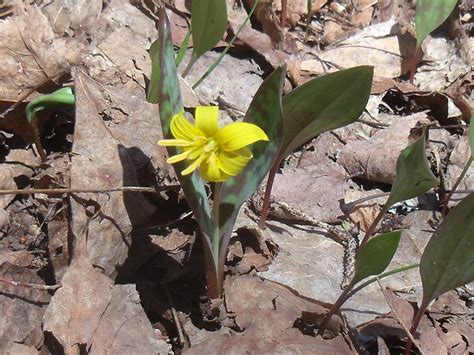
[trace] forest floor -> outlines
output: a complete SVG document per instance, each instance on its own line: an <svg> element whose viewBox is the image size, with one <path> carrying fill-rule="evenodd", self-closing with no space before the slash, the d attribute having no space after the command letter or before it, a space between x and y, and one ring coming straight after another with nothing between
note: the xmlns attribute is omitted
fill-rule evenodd
<svg viewBox="0 0 474 355"><path fill-rule="evenodd" d="M460 1L451 17L424 42L412 85L408 78L416 41L413 35L414 0L313 0L311 24L307 27L307 0L290 0L286 23L281 25L281 1L261 5L217 68L193 91L191 87L204 74L246 18L251 2L228 0L229 32L215 48L201 57L181 83L185 109L203 105L219 105L222 121L241 120L261 82L281 63L288 64L284 93L315 77L359 65L374 65L375 75L367 108L357 123L319 135L285 160L275 179L270 215L265 229L258 228L262 189L243 206L235 227L226 261L225 314L210 318L209 308L215 307L207 300L202 245L196 234L197 224L190 212L171 167L165 162L166 152L156 144L162 135L157 105L146 102L146 89L150 79L151 61L147 50L157 37L158 13L155 1L135 0L83 1L0 1L0 310L0 354L89 353L93 354L222 353L401 353L423 290L418 268L390 276L359 291L342 308L324 338L316 335L321 319L340 294L347 269L347 246L329 238L321 224L362 234L373 221L387 197L372 198L356 211L345 211L344 206L358 199L390 191L399 152L409 144L411 131L422 124L429 126L428 159L441 185L421 197L395 205L384 218L379 233L403 228L401 243L389 269L416 263L441 219L441 200L454 184L470 156L466 125L471 116L473 79L472 1ZM473 283L441 295L430 307L421 322L415 340L420 352L428 354L465 354L474 352ZM63 86L74 87L76 104L38 112L38 128L47 159L41 159L32 129L25 116L26 103L40 95L50 93ZM166 6L177 48L188 30L190 12L188 2L177 0ZM474 170L472 166L458 190L474 190ZM453 206L466 194L456 194L449 207ZM192 50L192 44L180 69L181 73Z"/></svg>

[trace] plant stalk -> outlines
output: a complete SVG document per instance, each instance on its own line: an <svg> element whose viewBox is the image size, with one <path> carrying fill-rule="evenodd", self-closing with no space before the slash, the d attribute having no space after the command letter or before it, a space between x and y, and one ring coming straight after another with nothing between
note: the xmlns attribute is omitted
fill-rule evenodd
<svg viewBox="0 0 474 355"><path fill-rule="evenodd" d="M265 227L265 223L268 215L270 203L271 192L274 181L274 179L280 163L280 160L276 160L272 166L268 176L267 182L264 195L261 214L259 222L259 227L262 229L266 228Z"/></svg>
<svg viewBox="0 0 474 355"><path fill-rule="evenodd" d="M340 308L344 302L348 299L348 295L350 291L353 286L354 285L350 284L347 287L341 294L337 300L331 308L329 312L324 319L318 330L318 335L323 335L324 331L327 327L332 317Z"/></svg>
<svg viewBox="0 0 474 355"><path fill-rule="evenodd" d="M216 182L214 186L214 194L212 210L212 226L211 249L210 249L212 260L213 268L213 272L216 284L217 292L217 297L213 298L219 298L222 294L222 280L220 280L221 271L219 267L220 245L219 211L219 207L221 198L222 184L221 182Z"/></svg>
<svg viewBox="0 0 474 355"><path fill-rule="evenodd" d="M360 249L367 243L369 239L374 233L378 224L380 223L383 217L388 210L390 206L388 204L389 200L387 202L382 209L378 214L376 218L366 232L358 248L358 250L362 250Z"/></svg>
<svg viewBox="0 0 474 355"><path fill-rule="evenodd" d="M452 196L469 169L474 159L473 155L471 155L462 172L456 181L446 198L443 204L442 210L442 214L443 218L446 215L448 204Z"/></svg>
<svg viewBox="0 0 474 355"><path fill-rule="evenodd" d="M419 267L419 263L415 263L417 264L413 264L402 267L383 273L364 282L358 286L354 288L348 293L347 298L348 299L363 288L367 286L372 283L376 282L378 278L380 280L384 278L400 272L406 271L414 268Z"/></svg>
<svg viewBox="0 0 474 355"><path fill-rule="evenodd" d="M423 302L421 306L413 320L412 324L410 328L410 332L414 338L415 333L427 307L427 305ZM409 355L413 343L411 339L412 338L408 338L406 343L405 346L404 355Z"/></svg>

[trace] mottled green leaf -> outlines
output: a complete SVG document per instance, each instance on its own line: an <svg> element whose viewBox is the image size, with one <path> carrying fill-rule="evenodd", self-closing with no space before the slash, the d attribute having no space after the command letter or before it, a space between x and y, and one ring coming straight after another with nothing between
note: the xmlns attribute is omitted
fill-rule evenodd
<svg viewBox="0 0 474 355"><path fill-rule="evenodd" d="M426 247L421 259L420 271L423 287L423 298L422 307L427 305L433 300L442 294L450 290L468 283L474 280L474 193L472 193L465 198L454 208L449 213L444 221L432 237Z"/></svg>
<svg viewBox="0 0 474 355"><path fill-rule="evenodd" d="M373 275L377 275L383 272L389 265L397 249L400 239L401 231L394 231L373 237L366 244L362 246L357 255L354 277L351 283L352 286L369 276Z"/></svg>
<svg viewBox="0 0 474 355"><path fill-rule="evenodd" d="M433 174L428 163L425 151L425 144L427 128L423 127L421 136L403 150L399 155L396 166L396 177L388 199L384 207L386 209L398 202L413 198L426 192L430 189L435 187L438 182L436 178Z"/></svg>
<svg viewBox="0 0 474 355"><path fill-rule="evenodd" d="M202 55L214 47L223 36L227 27L227 13L226 0L199 0L192 2L191 7L192 34L193 40L193 51L191 59L185 72L187 72L194 62Z"/></svg>
<svg viewBox="0 0 474 355"><path fill-rule="evenodd" d="M36 113L46 108L54 107L60 105L71 105L75 104L75 96L70 87L64 87L50 94L44 95L39 96L29 102L26 108L26 115L29 123L32 122Z"/></svg>
<svg viewBox="0 0 474 355"><path fill-rule="evenodd" d="M323 132L350 124L359 118L367 103L370 93L373 75L373 66L361 66L328 74L310 81L293 90L283 98L282 103L283 107L284 127L282 149L279 155L282 159L303 144Z"/></svg>
<svg viewBox="0 0 474 355"><path fill-rule="evenodd" d="M173 116L183 110L179 87L169 21L163 6L159 11L159 36L158 40L159 52L159 60L160 66L158 98L161 123L164 137L172 140L173 137L170 131L170 123ZM184 176L179 173L187 167L187 162L181 162L173 165L187 200L199 224L201 232L205 235L207 241L210 243L210 237L212 229L210 219L210 209L207 196L202 179L197 171L189 175ZM179 150L175 147L167 147L169 155L177 155Z"/></svg>
<svg viewBox="0 0 474 355"><path fill-rule="evenodd" d="M457 0L416 0L416 16L415 20L417 36L417 47L420 47L423 41L428 35L431 32L441 25L448 17L456 4Z"/></svg>
<svg viewBox="0 0 474 355"><path fill-rule="evenodd" d="M148 88L147 97L147 101L154 104L158 103L158 99L160 83L160 59L159 42L157 38L150 47L149 52L152 64L152 69L150 82Z"/></svg>
<svg viewBox="0 0 474 355"><path fill-rule="evenodd" d="M241 205L252 195L264 179L274 160L281 144L282 118L281 98L284 79L286 71L286 65L278 68L268 77L264 81L255 95L246 114L244 121L256 124L264 130L269 138L268 142L258 142L250 146L254 157L239 175L228 180L223 183L220 205L220 211L221 257L225 257L229 239L231 235L233 226Z"/></svg>

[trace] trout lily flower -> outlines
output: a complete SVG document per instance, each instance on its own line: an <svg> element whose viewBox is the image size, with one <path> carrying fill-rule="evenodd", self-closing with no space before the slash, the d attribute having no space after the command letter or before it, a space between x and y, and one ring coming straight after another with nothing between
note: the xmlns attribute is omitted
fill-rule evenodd
<svg viewBox="0 0 474 355"><path fill-rule="evenodd" d="M200 174L205 180L213 182L220 182L238 174L254 156L247 146L258 141L269 141L268 137L263 130L254 124L243 122L232 123L222 128L218 128L218 106L198 106L195 112L195 120L194 125L186 119L183 111L177 114L171 119L170 129L174 139L159 140L158 144L162 146L169 146L180 147L181 153L170 157L167 162L171 164L187 160L190 165L182 171L182 175L187 175L199 168Z"/></svg>

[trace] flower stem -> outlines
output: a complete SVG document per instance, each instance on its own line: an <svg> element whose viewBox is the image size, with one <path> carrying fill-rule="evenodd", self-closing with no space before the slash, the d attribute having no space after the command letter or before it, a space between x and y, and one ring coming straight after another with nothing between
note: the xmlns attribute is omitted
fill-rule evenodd
<svg viewBox="0 0 474 355"><path fill-rule="evenodd" d="M213 231L212 240L212 254L213 260L215 264L216 269L218 268L219 258L220 241L219 218L219 207L221 196L222 186L222 182L216 182L214 186L214 194L212 210L212 233Z"/></svg>
<svg viewBox="0 0 474 355"><path fill-rule="evenodd" d="M275 176L277 171L279 167L280 161L275 161L269 173L269 174L264 195L263 202L260 219L259 222L259 227L264 230L266 220L268 215L270 203L271 192L274 181Z"/></svg>

